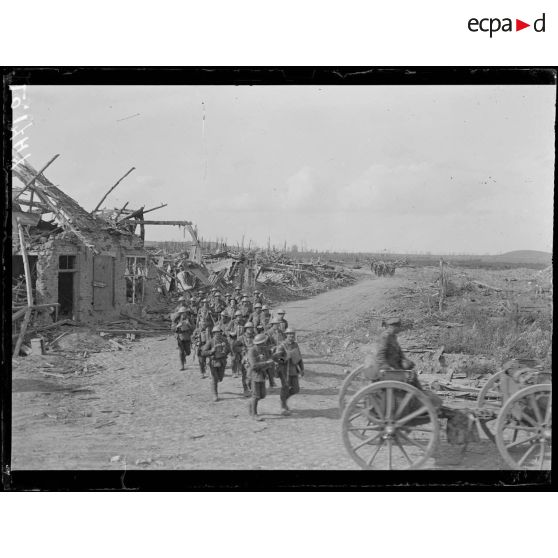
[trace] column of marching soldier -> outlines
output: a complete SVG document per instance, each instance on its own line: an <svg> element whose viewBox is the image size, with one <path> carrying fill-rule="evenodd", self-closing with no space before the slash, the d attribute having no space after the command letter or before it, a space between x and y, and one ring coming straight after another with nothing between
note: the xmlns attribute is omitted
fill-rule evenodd
<svg viewBox="0 0 558 558"><path fill-rule="evenodd" d="M179 305L171 317L173 331L177 339L181 370L185 370L187 356L193 351L193 359L197 357L202 378L206 378L209 366L212 393L214 401L219 401L218 384L223 380L228 357L230 357L233 378L241 378L244 397L250 398L249 407L250 415L256 420L263 420L258 414L258 401L266 397L266 381L271 388L276 387L276 378L280 383L281 414L290 415L287 399L299 391L299 377L304 375L304 365L299 347L295 339L296 334L285 318L285 310L279 309L273 317L261 291L254 290L252 299L237 286L233 293L223 294L215 287L203 299L199 294L182 296L178 299Z"/></svg>

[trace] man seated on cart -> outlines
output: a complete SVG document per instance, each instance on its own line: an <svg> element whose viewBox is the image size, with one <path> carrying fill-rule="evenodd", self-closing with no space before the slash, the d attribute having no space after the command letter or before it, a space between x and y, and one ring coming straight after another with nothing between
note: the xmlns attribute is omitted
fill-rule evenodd
<svg viewBox="0 0 558 558"><path fill-rule="evenodd" d="M428 390L423 389L418 379L417 374L413 370L415 366L412 361L406 358L397 340L397 334L402 330L400 318L395 318L386 319L386 331L382 333L378 342L375 361L376 369L380 379L399 379L399 377L394 377L395 373L405 371L405 378L401 380L415 387L426 394L433 404L435 408L439 409L442 405L442 399Z"/></svg>

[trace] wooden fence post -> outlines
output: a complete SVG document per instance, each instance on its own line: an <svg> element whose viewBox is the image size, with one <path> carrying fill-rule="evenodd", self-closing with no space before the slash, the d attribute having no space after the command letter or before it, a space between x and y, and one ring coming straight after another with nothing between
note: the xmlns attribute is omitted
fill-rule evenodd
<svg viewBox="0 0 558 558"><path fill-rule="evenodd" d="M24 266L24 270L26 282L27 302L27 308L21 327L20 331L14 350L13 356L17 357L21 348L26 331L29 324L34 304L32 292L32 285L30 268L25 243L23 228L18 218L17 222L19 235L20 247Z"/></svg>
<svg viewBox="0 0 558 558"><path fill-rule="evenodd" d="M443 310L444 300L446 296L447 286L447 282L446 265L443 259L441 257L440 262L440 278L439 301L439 309L440 313Z"/></svg>

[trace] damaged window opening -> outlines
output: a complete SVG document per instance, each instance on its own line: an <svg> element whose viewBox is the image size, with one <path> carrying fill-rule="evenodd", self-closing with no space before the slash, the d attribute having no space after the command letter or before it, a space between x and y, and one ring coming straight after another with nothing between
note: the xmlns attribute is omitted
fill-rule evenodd
<svg viewBox="0 0 558 558"><path fill-rule="evenodd" d="M126 257L126 268L125 272L126 284L126 291L127 301L132 304L143 302L145 287L145 283L147 276L147 262L145 257L134 257Z"/></svg>
<svg viewBox="0 0 558 558"><path fill-rule="evenodd" d="M71 255L62 255L60 256L59 257L59 270L75 270L76 268L75 263L76 259L75 256Z"/></svg>

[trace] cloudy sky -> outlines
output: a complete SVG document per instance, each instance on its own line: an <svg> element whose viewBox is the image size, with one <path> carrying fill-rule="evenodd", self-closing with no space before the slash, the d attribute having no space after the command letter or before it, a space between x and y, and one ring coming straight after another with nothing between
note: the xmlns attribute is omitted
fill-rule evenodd
<svg viewBox="0 0 558 558"><path fill-rule="evenodd" d="M152 207L166 202L169 206L151 214L152 219L191 220L197 224L201 236L210 239L223 237L233 244L244 237L265 246L270 235L272 244L303 244L312 249L454 253L498 253L519 249L552 250L555 92L553 86L214 86L206 87L184 86L34 86L27 88L26 107L16 109L27 113L33 124L27 128L29 161L38 169L56 153L61 155L45 174L88 209L93 209L106 190L133 165L137 169L107 198L107 206ZM148 240L182 239L178 227L148 227Z"/></svg>

